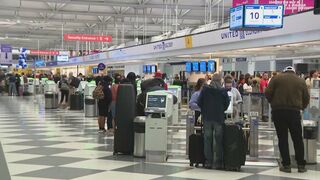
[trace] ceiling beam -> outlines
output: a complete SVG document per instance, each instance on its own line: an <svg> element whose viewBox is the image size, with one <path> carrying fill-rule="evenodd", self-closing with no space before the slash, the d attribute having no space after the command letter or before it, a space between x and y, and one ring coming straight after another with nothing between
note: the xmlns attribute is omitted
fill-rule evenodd
<svg viewBox="0 0 320 180"><path fill-rule="evenodd" d="M105 0L103 1L86 1L68 0L61 0L58 2L63 3L68 3L78 5L85 5L87 6L88 4L96 6L106 6L113 7L111 6L124 7L129 7L141 9L146 8L150 8L163 9L163 5L162 3L158 4L152 3L147 3L150 1L139 1L142 3L132 3L117 1L119 2ZM188 9L199 10L203 10L205 9L205 5L204 3L200 3L202 4L190 5L179 4L179 9ZM43 2L43 0L21 0L24 1L39 2ZM168 4L167 7L170 8L175 8L176 5L174 4ZM46 0L46 2L49 2L56 3L57 0ZM229 6L225 6L226 8Z"/></svg>
<svg viewBox="0 0 320 180"><path fill-rule="evenodd" d="M83 27L82 25L84 21L80 19L66 19L56 18L50 17L50 21L52 26L57 26L57 25L53 23L65 24L66 28L67 26L78 27ZM30 21L40 21L40 22L44 20L45 15L43 14L42 14L44 17L38 18L22 16L19 16L19 20ZM12 21L16 21L17 19L17 17L10 16L6 15L0 15L0 20L6 20L8 19ZM163 21L163 18L153 18L154 20L158 20L158 24L154 24L154 22L147 22L148 27L152 26L159 27L159 23ZM196 27L202 25L199 20L199 23L191 23L185 22L185 24L191 26ZM113 19L110 15L109 17L105 17L105 21L100 23L102 24L106 22L113 21L114 21L114 17ZM100 18L97 22L97 20L86 20L85 22L93 24L94 23L98 23L99 25ZM131 26L136 24L135 22L125 21L125 25ZM79 23L81 25L79 26L75 24L74 23ZM74 24L67 25L69 23L73 23ZM100 16L101 18L103 17L101 16Z"/></svg>
<svg viewBox="0 0 320 180"><path fill-rule="evenodd" d="M0 10L7 11L27 12L49 13L58 14L63 16L64 14L75 15L95 16L112 16L117 18L128 17L136 16L142 18L146 17L145 16L142 14L131 14L133 13L127 14L119 14L104 12L92 12L82 11L62 10L54 10L44 9L32 8L20 7L22 8L16 7L4 6L0 6ZM195 20L199 20L205 18L201 15L199 16L191 15L187 16L182 17L185 19ZM150 14L147 17L148 18L161 18L164 16L160 15ZM180 16L177 17L180 18Z"/></svg>

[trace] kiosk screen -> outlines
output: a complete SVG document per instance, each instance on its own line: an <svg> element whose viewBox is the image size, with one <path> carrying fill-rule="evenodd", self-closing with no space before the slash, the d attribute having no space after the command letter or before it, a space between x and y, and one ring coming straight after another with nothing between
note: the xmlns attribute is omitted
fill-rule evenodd
<svg viewBox="0 0 320 180"><path fill-rule="evenodd" d="M147 107L150 108L165 108L166 106L166 95L148 95L147 103Z"/></svg>

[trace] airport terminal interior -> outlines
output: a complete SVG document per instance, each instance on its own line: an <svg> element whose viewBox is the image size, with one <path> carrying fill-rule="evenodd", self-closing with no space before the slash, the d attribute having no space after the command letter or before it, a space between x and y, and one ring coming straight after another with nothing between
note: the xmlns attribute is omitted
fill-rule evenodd
<svg viewBox="0 0 320 180"><path fill-rule="evenodd" d="M0 0L0 180L165 180L319 180L320 174L320 0L98 0Z"/></svg>

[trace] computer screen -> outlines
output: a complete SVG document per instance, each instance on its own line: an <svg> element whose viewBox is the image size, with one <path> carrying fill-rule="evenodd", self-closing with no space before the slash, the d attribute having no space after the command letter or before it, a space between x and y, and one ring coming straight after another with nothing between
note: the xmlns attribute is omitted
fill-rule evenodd
<svg viewBox="0 0 320 180"><path fill-rule="evenodd" d="M200 64L200 72L207 72L207 62L205 61L201 61Z"/></svg>
<svg viewBox="0 0 320 180"><path fill-rule="evenodd" d="M147 103L147 107L150 108L165 108L166 106L166 95L148 95Z"/></svg>
<svg viewBox="0 0 320 180"><path fill-rule="evenodd" d="M147 73L147 66L145 65L143 65L143 73Z"/></svg>
<svg viewBox="0 0 320 180"><path fill-rule="evenodd" d="M193 72L199 72L199 62L194 62L192 63L193 65L192 64L193 69Z"/></svg>
<svg viewBox="0 0 320 180"><path fill-rule="evenodd" d="M216 72L216 64L214 60L209 60L208 63L208 72Z"/></svg>
<svg viewBox="0 0 320 180"><path fill-rule="evenodd" d="M151 66L149 65L147 65L147 73L151 73Z"/></svg>
<svg viewBox="0 0 320 180"><path fill-rule="evenodd" d="M151 68L151 73L156 73L157 69L157 66L156 65L152 65Z"/></svg>
<svg viewBox="0 0 320 180"><path fill-rule="evenodd" d="M191 62L186 62L186 72L192 72L192 66Z"/></svg>

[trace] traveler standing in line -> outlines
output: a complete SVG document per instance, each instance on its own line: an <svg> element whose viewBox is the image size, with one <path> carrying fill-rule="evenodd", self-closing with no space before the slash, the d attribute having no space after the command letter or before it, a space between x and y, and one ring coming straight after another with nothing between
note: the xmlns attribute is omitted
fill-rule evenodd
<svg viewBox="0 0 320 180"><path fill-rule="evenodd" d="M195 92L193 93L189 102L189 105L190 109L195 111L195 126L198 125L198 120L201 114L201 110L197 103L198 103L198 99L201 91L203 87L206 83L206 80L203 78L199 78L195 87Z"/></svg>
<svg viewBox="0 0 320 180"><path fill-rule="evenodd" d="M68 104L69 94L69 87L68 80L66 75L62 75L62 76L59 82L59 86L61 94L60 105ZM64 102L65 99L65 104Z"/></svg>
<svg viewBox="0 0 320 180"><path fill-rule="evenodd" d="M260 93L264 93L266 88L267 88L269 81L269 77L268 73L264 72L263 75L263 76L260 82Z"/></svg>
<svg viewBox="0 0 320 180"><path fill-rule="evenodd" d="M316 80L320 80L318 76L319 75L317 71L316 70L312 70L311 72L310 70L310 74L309 78L307 78L305 82L306 82L308 89L313 88L313 81Z"/></svg>
<svg viewBox="0 0 320 180"><path fill-rule="evenodd" d="M0 70L0 95L2 95L5 88L5 75L1 69Z"/></svg>
<svg viewBox="0 0 320 180"><path fill-rule="evenodd" d="M251 78L250 74L247 73L245 76L245 80L243 86L244 93L252 93L252 88L251 83L252 85Z"/></svg>
<svg viewBox="0 0 320 180"><path fill-rule="evenodd" d="M110 109L110 105L112 101L112 94L110 89L109 86L111 84L112 80L113 79L108 76L105 76L100 80L98 85L103 87L103 90L104 98L98 100L98 108L99 114L98 121L99 129L99 133L106 133L105 124L105 120L109 113Z"/></svg>
<svg viewBox="0 0 320 180"><path fill-rule="evenodd" d="M282 165L279 169L280 171L290 173L291 171L291 165L289 153L288 140L288 129L290 132L291 136L294 146L295 151L295 155L298 166L298 172L302 173L308 171L305 167L306 162L304 158L304 147L302 133L301 116L300 111L305 109L309 103L309 95L307 86L303 79L299 78L295 73L294 67L289 66L285 68L283 73L273 77L266 89L265 93L266 97L271 105L272 109L272 119L274 123L279 141L278 145L282 159Z"/></svg>
<svg viewBox="0 0 320 180"><path fill-rule="evenodd" d="M21 91L19 90L21 83L20 75L18 74L16 74L16 88L17 96L21 96L20 95L22 96L22 93L20 94Z"/></svg>
<svg viewBox="0 0 320 180"><path fill-rule="evenodd" d="M112 132L113 134L115 127L115 122L116 106L116 102L118 90L119 85L121 81L121 75L117 74L115 75L115 79L114 83L111 88L112 98L111 108L112 118L112 127L114 128L110 129L111 134Z"/></svg>
<svg viewBox="0 0 320 180"><path fill-rule="evenodd" d="M233 88L237 88L237 83L236 74L233 70L230 75L231 75L232 79L232 86Z"/></svg>
<svg viewBox="0 0 320 180"><path fill-rule="evenodd" d="M228 75L227 74L224 78L224 83L225 83L224 85L226 90L231 92L232 93L233 103L233 108L234 114L241 113L238 110L238 105L241 101L242 103L242 98L240 93L237 89L232 86L233 82L233 80L232 76Z"/></svg>
<svg viewBox="0 0 320 180"><path fill-rule="evenodd" d="M134 72L130 72L128 73L126 78L122 79L121 84L132 84L134 87L136 97L137 95L137 89L136 78L136 74Z"/></svg>
<svg viewBox="0 0 320 180"><path fill-rule="evenodd" d="M270 78L269 79L268 84L269 84L273 77L277 76L278 72L274 71L273 73L272 71L272 74Z"/></svg>
<svg viewBox="0 0 320 180"><path fill-rule="evenodd" d="M209 169L213 168L213 165L217 169L223 169L223 126L225 119L225 112L228 107L230 102L229 97L226 90L222 86L221 78L219 74L214 74L212 78L211 84L208 86L204 86L199 96L198 105L201 109L201 113L204 123L204 150L206 161L205 167ZM215 138L215 148L213 142L213 138ZM215 159L214 156L214 151L215 152Z"/></svg>
<svg viewBox="0 0 320 180"><path fill-rule="evenodd" d="M9 89L8 93L9 91L9 96L15 96L17 94L16 89L16 77L14 73L13 73L11 74L10 75L8 80L9 82Z"/></svg>
<svg viewBox="0 0 320 180"><path fill-rule="evenodd" d="M242 74L240 74L239 79L237 85L237 89L239 90L240 94L243 94L244 92L243 86L245 82L245 76Z"/></svg>

